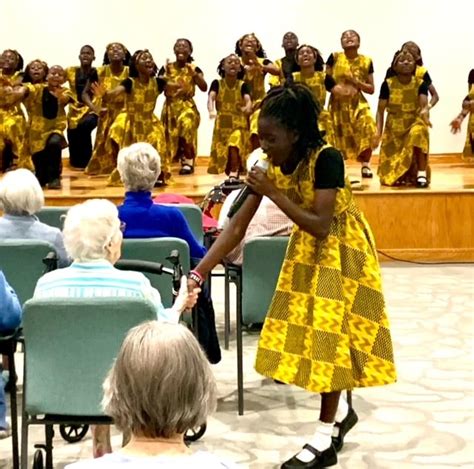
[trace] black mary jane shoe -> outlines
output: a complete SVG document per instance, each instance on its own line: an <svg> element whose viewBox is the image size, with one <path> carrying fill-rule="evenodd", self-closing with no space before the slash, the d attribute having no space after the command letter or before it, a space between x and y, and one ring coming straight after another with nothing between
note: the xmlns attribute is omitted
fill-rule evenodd
<svg viewBox="0 0 474 469"><path fill-rule="evenodd" d="M335 427L339 428L339 435L336 437L332 437L332 443L336 451L339 452L343 448L344 440L345 435L354 427L358 420L358 417L356 413L353 408L349 408L348 414L340 423L336 422Z"/></svg>
<svg viewBox="0 0 474 469"><path fill-rule="evenodd" d="M416 182L416 187L419 188L427 188L429 185L428 181L426 176L421 175L417 177Z"/></svg>
<svg viewBox="0 0 474 469"><path fill-rule="evenodd" d="M281 469L316 469L328 467L333 466L337 464L337 454L335 449L332 444L328 449L321 452L317 450L309 444L305 444L302 448L311 452L315 456L312 460L308 462L304 462L298 459L297 459L296 455L289 460L282 464Z"/></svg>
<svg viewBox="0 0 474 469"><path fill-rule="evenodd" d="M362 178L373 178L373 174L370 168L366 166L363 166L361 169L361 174Z"/></svg>
<svg viewBox="0 0 474 469"><path fill-rule="evenodd" d="M190 175L194 173L194 167L191 165L186 163L184 164L183 164L179 172L180 175Z"/></svg>

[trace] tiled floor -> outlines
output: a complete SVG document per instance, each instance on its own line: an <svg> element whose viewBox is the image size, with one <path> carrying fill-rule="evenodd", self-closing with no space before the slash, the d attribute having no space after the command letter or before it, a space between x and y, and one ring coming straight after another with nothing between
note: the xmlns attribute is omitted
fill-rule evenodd
<svg viewBox="0 0 474 469"><path fill-rule="evenodd" d="M473 421L473 323L474 271L471 266L417 266L386 263L383 268L384 284L390 315L399 375L398 383L389 387L358 390L354 393L354 405L360 419L358 425L349 433L337 467L355 469L416 469L427 466L431 469L474 468ZM312 432L318 414L319 398L293 387L278 385L258 375L252 368L258 335L244 335L246 414L240 418L237 414L236 405L235 340L224 354L222 362L214 368L219 387L219 403L217 413L209 420L207 432L195 447L209 450L249 468L277 468L301 446ZM89 436L80 443L71 445L64 442L58 436L55 440L55 467L62 468L68 462L91 456L91 442ZM0 441L0 468L11 468L11 440ZM216 309L221 318L223 309L222 283L216 279L213 289L216 299ZM31 444L41 440L41 429L33 429L30 438ZM122 438L115 432L114 446L119 447Z"/></svg>

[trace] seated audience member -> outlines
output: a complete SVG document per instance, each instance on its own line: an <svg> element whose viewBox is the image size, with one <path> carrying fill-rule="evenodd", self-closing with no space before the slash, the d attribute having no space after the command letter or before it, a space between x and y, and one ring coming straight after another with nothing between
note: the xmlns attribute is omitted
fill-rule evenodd
<svg viewBox="0 0 474 469"><path fill-rule="evenodd" d="M258 237L275 236L288 236L292 230L293 222L267 197L263 197L259 206L247 229L244 237L238 245L226 256L225 260L237 265L241 265L243 261L243 250L244 244L250 240ZM235 190L229 194L225 200L219 215L218 228L223 229L228 223L229 219L227 215L231 206L241 191ZM247 160L247 171L250 171L251 167L263 156L263 152L260 148L253 151Z"/></svg>
<svg viewBox="0 0 474 469"><path fill-rule="evenodd" d="M203 257L206 251L204 247L197 242L185 218L177 208L153 203L152 196L152 190L161 171L160 157L155 149L149 143L137 143L123 149L119 152L117 165L120 176L125 187L125 198L123 204L118 207L120 220L126 223L126 229L124 233L125 238L175 237L182 239L188 243L191 257L199 259Z"/></svg>
<svg viewBox="0 0 474 469"><path fill-rule="evenodd" d="M142 273L117 270L113 264L120 258L122 239L121 223L118 217L118 211L114 204L107 200L93 199L73 207L69 210L65 220L63 232L66 249L73 262L69 267L49 272L39 279L33 298L74 297L86 298L97 297L142 297L153 303L157 312L157 320L166 322L177 323L182 312L186 309L194 307L199 289L188 294L184 275L179 295L172 308L164 308L158 291L152 287L148 279ZM96 458L111 451L109 426L104 425L94 427L93 453Z"/></svg>
<svg viewBox="0 0 474 469"><path fill-rule="evenodd" d="M193 468L220 469L236 467L205 451L191 451L184 442L184 435L187 430L203 424L216 407L216 384L210 367L194 336L184 326L152 322L147 322L130 330L122 345L117 358L104 383L103 411L112 417L118 428L131 437L127 445L115 453L106 455L99 459L82 461L69 465L66 469L159 468Z"/></svg>
<svg viewBox="0 0 474 469"><path fill-rule="evenodd" d="M21 306L15 293L6 280L4 275L0 270L0 335L13 331L20 325L22 314ZM8 424L6 420L6 405L4 384L0 371L0 440L9 437L11 432Z"/></svg>
<svg viewBox="0 0 474 469"><path fill-rule="evenodd" d="M161 171L160 157L156 150L150 144L141 142L134 144L121 150L118 155L117 168L125 188L125 198L123 204L118 207L120 220L126 224L124 238L130 238L177 237L187 242L190 249L191 267L199 262L206 252L205 248L196 240L185 218L178 208L153 203L152 190ZM217 336L214 311L208 288L205 284L202 292L199 296L197 305L198 323L198 336L201 345L204 349L211 363L218 363L221 359L221 353Z"/></svg>
<svg viewBox="0 0 474 469"><path fill-rule="evenodd" d="M58 255L60 267L67 265L69 261L64 247L62 234L58 228L47 225L39 221L35 215L44 205L44 196L43 191L37 179L33 173L25 169L17 169L6 174L0 182L0 208L4 211L4 215L0 218L0 240L13 239L31 239L47 241L53 245Z"/></svg>

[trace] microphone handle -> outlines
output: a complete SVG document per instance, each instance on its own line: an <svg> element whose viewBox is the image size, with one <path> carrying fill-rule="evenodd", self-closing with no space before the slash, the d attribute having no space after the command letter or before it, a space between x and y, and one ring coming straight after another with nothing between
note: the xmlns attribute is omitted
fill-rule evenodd
<svg viewBox="0 0 474 469"><path fill-rule="evenodd" d="M229 219L233 217L238 211L244 203L248 196L254 193L253 190L249 187L247 186L243 188L237 196L230 208L227 216Z"/></svg>

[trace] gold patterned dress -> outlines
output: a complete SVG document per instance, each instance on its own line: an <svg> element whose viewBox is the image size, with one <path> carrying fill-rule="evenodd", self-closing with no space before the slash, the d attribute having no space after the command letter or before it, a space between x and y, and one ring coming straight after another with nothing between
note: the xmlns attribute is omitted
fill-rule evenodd
<svg viewBox="0 0 474 469"><path fill-rule="evenodd" d="M326 74L321 71L315 71L312 76L306 76L299 72L295 72L292 74L294 82L298 82L303 83L309 87L313 95L320 107L320 113L318 117L319 129L324 132L324 140L331 145L335 145L334 129L332 123L331 117L329 113L325 108L326 97L325 78Z"/></svg>
<svg viewBox="0 0 474 469"><path fill-rule="evenodd" d="M301 387L311 392L324 393L394 383L396 377L391 338L382 289L380 272L374 240L369 226L353 200L349 182L346 177L345 187L337 192L335 211L328 237L320 241L294 224L293 229L274 295L262 331L257 351L256 370L262 375ZM291 176L283 176L278 169L270 167L269 173L279 188L301 207L311 209L315 195L315 167L319 151L314 151L308 159L301 162Z"/></svg>
<svg viewBox="0 0 474 469"><path fill-rule="evenodd" d="M109 184L112 185L120 184L120 177L116 168L116 163L117 151L134 143L143 142L149 143L157 150L160 155L166 154L165 138L163 125L154 113L157 99L161 91L159 87L158 79L151 77L147 83L143 83L137 78L128 78L131 86L130 91L126 97L125 110L118 115L110 129L109 138L106 147L110 155L114 155L115 166L109 178ZM161 162L161 169L167 178L170 174L170 167L168 161L162 157Z"/></svg>
<svg viewBox="0 0 474 469"><path fill-rule="evenodd" d="M106 143L109 137L110 128L118 115L123 110L125 103L125 95L119 95L110 100L108 100L105 107L107 111L99 116L96 135L93 152L91 159L84 172L90 175L100 175L109 174L116 168L116 161L112 155L106 150ZM97 72L100 84L104 87L105 91L109 91L119 86L122 81L129 77L129 69L126 65L119 75L114 75L111 70L110 65L106 65L97 68ZM96 101L97 107L103 107L100 99Z"/></svg>
<svg viewBox="0 0 474 469"><path fill-rule="evenodd" d="M375 121L371 113L370 107L363 93L359 91L353 98L335 98L332 94L329 101L329 112L331 116L334 128L335 145L343 154L346 159L357 159L362 152L371 148L372 140L376 133ZM334 60L332 66L334 79L337 84L346 84L345 77L350 74L366 83L371 72L372 60L368 57L361 55L349 60L343 52L337 52L332 54Z"/></svg>
<svg viewBox="0 0 474 469"><path fill-rule="evenodd" d="M60 136L62 140L62 147L67 148L67 142L64 136L64 132L66 129L67 120L65 108L66 104L62 105L58 102L57 109L57 115L53 118L49 118L44 115L44 94L48 86L46 83L34 84L27 83L23 85L28 89L28 94L24 102L28 112L28 151L30 155L40 152L44 149L50 136L56 134ZM74 103L74 98L73 94L69 89L65 89L63 95L69 99L69 103Z"/></svg>
<svg viewBox="0 0 474 469"><path fill-rule="evenodd" d="M193 147L195 155L197 151L197 143L198 131L200 120L200 114L193 98L195 94L195 84L192 71L187 66L183 67L179 67L176 62L167 66L165 70L160 71L160 75L166 72L166 79L172 82L181 84L184 90L184 94L178 94L174 91L166 90L166 99L162 111L161 120L163 124L165 133L167 154L166 161L170 163L178 154L180 138ZM196 71L200 71L200 69L193 66Z"/></svg>
<svg viewBox="0 0 474 469"><path fill-rule="evenodd" d="M0 99L0 171L3 166L7 166L9 162L3 161L3 154L7 146L10 146L14 162L18 167L32 170L33 166L30 158L28 154L27 145L25 137L27 129L27 122L21 108L20 104L13 104L6 98ZM16 72L12 75L5 75L0 69L0 87L11 87L21 84L22 72Z"/></svg>
<svg viewBox="0 0 474 469"><path fill-rule="evenodd" d="M259 67L254 67L248 70L245 70L244 77L244 81L250 88L250 94L252 102L253 111L250 117L250 135L258 135L258 119L260 112L259 107L266 93L265 90L265 75ZM258 63L262 66L269 61L266 59L258 58ZM245 66L245 65L242 61L242 65Z"/></svg>
<svg viewBox="0 0 474 469"><path fill-rule="evenodd" d="M419 97L420 86L423 85L423 79L413 76L408 84L401 83L396 75L385 80L389 90L389 97L386 109L387 117L382 138L379 159L378 174L382 185L393 185L412 174L416 177L417 170L414 166L414 149L419 148L423 154L427 154L429 150L429 137L428 126L420 116Z"/></svg>
<svg viewBox="0 0 474 469"><path fill-rule="evenodd" d="M214 127L208 171L211 174L219 174L225 171L228 175L229 170L228 165L228 155L230 146L238 149L240 157L241 165L239 172L244 171L247 157L250 151L249 142L249 127L248 118L241 109L244 105L242 94L242 87L245 86L243 80L237 80L232 87L228 85L225 79L218 80L219 89L216 98L216 105L217 115Z"/></svg>

